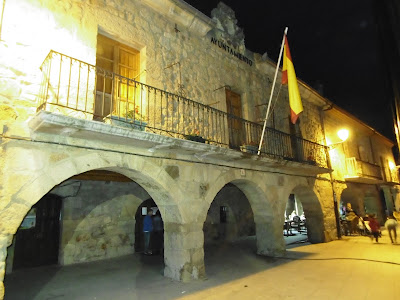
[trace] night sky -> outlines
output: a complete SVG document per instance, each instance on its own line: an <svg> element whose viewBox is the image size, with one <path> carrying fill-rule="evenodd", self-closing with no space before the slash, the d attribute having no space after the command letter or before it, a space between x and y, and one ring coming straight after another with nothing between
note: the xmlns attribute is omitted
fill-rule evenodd
<svg viewBox="0 0 400 300"><path fill-rule="evenodd" d="M372 6L372 0L347 0L325 1L315 0L289 1L226 0L222 1L235 11L238 22L238 26L244 29L246 49L262 54L267 52L270 59L277 62L284 28L289 26L288 39L297 77L318 91L322 84L323 96L349 112L384 135L394 141L392 115L390 109L390 95L385 94L383 71L379 56L379 48ZM188 3L210 17L212 9L218 6L219 0L184 0Z"/></svg>

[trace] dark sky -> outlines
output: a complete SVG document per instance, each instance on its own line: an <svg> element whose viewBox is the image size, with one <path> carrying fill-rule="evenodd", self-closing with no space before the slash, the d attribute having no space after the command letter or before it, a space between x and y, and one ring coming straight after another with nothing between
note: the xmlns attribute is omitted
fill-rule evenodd
<svg viewBox="0 0 400 300"><path fill-rule="evenodd" d="M284 0L276 1L266 0L262 1L254 0L227 0L223 1L235 11L238 22L238 26L244 29L246 49L262 54L266 52L273 61L277 61L284 28L289 26L288 39L297 77L316 89L322 83L324 96L394 141L392 117L388 97L385 93L383 74L380 63L375 25L372 4L372 0L338 0L332 1L310 0ZM205 14L211 17L211 10L217 6L219 0L184 0Z"/></svg>

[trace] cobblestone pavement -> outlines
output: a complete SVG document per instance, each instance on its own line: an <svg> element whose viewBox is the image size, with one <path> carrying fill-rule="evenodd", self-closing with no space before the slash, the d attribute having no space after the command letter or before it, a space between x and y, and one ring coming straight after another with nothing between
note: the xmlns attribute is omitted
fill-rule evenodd
<svg viewBox="0 0 400 300"><path fill-rule="evenodd" d="M388 235L384 232L379 244L372 241L367 237L352 236L328 243L314 244L300 242L294 237L286 239L288 250L284 257L274 258L255 255L255 238L244 239L232 244L219 244L205 249L205 259L207 279L186 283L177 282L162 276L163 260L161 256L145 256L137 254L109 260L63 267L52 266L18 271L5 276L6 300L31 299L157 299L334 299L394 299L400 299L397 288L400 277L400 244L391 245ZM297 239L304 237L297 235Z"/></svg>

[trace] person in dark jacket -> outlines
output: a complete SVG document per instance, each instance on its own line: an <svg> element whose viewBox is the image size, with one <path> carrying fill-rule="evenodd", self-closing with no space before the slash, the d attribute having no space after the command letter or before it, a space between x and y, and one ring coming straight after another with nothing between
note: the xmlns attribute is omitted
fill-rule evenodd
<svg viewBox="0 0 400 300"><path fill-rule="evenodd" d="M153 231L153 225L152 216L153 212L152 209L149 209L143 221L143 225L144 243L144 254L147 255L151 255L152 253L152 251L150 249L150 244L151 234Z"/></svg>
<svg viewBox="0 0 400 300"><path fill-rule="evenodd" d="M369 222L369 226L372 234L371 239L375 238L376 242L378 242L378 239L380 235L380 226L377 220L376 219L374 214L370 214L368 218Z"/></svg>

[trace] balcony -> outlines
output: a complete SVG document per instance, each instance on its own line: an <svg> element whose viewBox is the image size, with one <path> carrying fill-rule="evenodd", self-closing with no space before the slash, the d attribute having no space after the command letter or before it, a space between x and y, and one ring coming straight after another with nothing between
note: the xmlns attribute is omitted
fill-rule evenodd
<svg viewBox="0 0 400 300"><path fill-rule="evenodd" d="M398 169L396 168L390 169L392 168L386 167L384 169L385 181L388 183L398 184L399 182Z"/></svg>
<svg viewBox="0 0 400 300"><path fill-rule="evenodd" d="M352 182L363 183L382 183L383 179L381 170L381 166L360 160L354 157L350 158L346 158L346 164L347 174L344 176L346 181Z"/></svg>
<svg viewBox="0 0 400 300"><path fill-rule="evenodd" d="M33 120L35 129L49 132L58 126L62 131L80 132L82 138L88 138L90 132L99 131L92 138L105 138L104 132L113 136L112 142L120 142L128 137L138 139L137 145L155 149L172 148L179 144L182 148L202 148L212 146L214 152L218 152L215 147L222 148L218 151L225 154L227 149L236 150L230 157L244 157L252 160L257 159L257 153L250 146L259 142L263 126L181 96L170 93L59 53L51 51L41 66L43 78L39 95L39 104L37 110L49 125L43 125L43 120ZM265 160L276 161L292 162L307 168L314 168L314 174L327 172L326 147L322 145L267 127L260 157ZM183 144L176 140L195 141ZM70 128L65 130L67 123ZM160 144L154 145L154 140ZM86 132L84 137L82 131Z"/></svg>

